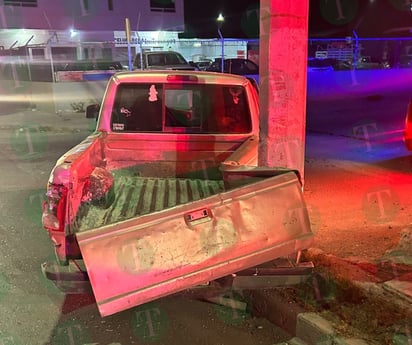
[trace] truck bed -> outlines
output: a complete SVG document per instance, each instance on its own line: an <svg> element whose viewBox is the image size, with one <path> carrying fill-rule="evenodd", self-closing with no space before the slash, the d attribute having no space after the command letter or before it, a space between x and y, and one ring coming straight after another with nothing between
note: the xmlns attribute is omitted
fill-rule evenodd
<svg viewBox="0 0 412 345"><path fill-rule="evenodd" d="M142 215L151 213L201 199L224 191L224 185L223 180L212 180L181 178L163 178L131 176L115 177L114 187L112 191L112 199L109 207L105 202L89 202L83 203L78 213L77 220L74 231L79 232L99 227Z"/></svg>

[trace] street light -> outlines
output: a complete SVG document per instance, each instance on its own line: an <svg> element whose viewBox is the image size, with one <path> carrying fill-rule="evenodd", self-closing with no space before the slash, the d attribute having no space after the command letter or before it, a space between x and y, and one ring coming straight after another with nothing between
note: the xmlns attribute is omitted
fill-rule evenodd
<svg viewBox="0 0 412 345"><path fill-rule="evenodd" d="M218 33L221 40L221 71L223 74L224 70L224 38L222 34L221 30L224 20L224 18L221 12L217 18L217 21Z"/></svg>

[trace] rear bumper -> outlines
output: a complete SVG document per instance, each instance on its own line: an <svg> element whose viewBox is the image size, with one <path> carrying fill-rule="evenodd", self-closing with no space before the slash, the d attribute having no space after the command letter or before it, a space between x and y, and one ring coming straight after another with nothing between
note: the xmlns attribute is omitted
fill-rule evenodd
<svg viewBox="0 0 412 345"><path fill-rule="evenodd" d="M213 287L217 285L226 289L245 289L249 290L291 286L299 284L305 281L312 275L314 267L313 262L306 262L291 266L289 261L285 259L277 259L259 266L243 270L217 280ZM41 266L42 273L45 278L53 283L61 291L68 294L92 294L93 292L87 273L81 271L71 272L64 266L59 266L53 262L44 262ZM188 290L201 288L206 289L211 288L210 283L203 286L196 286L188 289ZM290 265L285 265L286 261Z"/></svg>
<svg viewBox="0 0 412 345"><path fill-rule="evenodd" d="M54 283L57 288L63 292L69 294L88 294L92 293L92 288L87 273L79 270L73 272L71 266L61 266L54 262L45 262L41 264L41 270L44 277L48 280Z"/></svg>

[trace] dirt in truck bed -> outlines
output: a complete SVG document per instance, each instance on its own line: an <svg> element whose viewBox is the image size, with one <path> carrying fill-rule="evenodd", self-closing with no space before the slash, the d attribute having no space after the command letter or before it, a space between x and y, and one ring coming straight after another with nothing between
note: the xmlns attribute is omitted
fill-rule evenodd
<svg viewBox="0 0 412 345"><path fill-rule="evenodd" d="M77 217L77 227L76 231L83 231L118 222L124 220L158 211L201 199L224 191L224 184L223 180L209 180L189 178L165 178L130 176L115 176L113 187L106 197L102 200L90 202L84 202L80 208Z"/></svg>

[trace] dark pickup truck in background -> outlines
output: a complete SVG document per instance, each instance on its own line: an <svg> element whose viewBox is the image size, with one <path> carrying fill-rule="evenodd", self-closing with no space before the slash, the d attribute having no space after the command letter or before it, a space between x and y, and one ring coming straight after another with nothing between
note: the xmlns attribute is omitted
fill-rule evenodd
<svg viewBox="0 0 412 345"><path fill-rule="evenodd" d="M180 53L173 51L146 51L136 55L134 61L134 66L136 69L147 70L157 70L161 69L168 70L195 70L196 67L188 63L184 57Z"/></svg>

